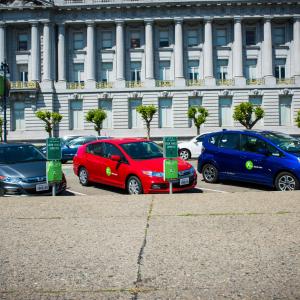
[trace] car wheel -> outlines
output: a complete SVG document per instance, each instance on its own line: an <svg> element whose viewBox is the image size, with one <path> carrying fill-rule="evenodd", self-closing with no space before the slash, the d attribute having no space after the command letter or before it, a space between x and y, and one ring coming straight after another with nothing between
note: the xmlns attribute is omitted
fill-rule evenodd
<svg viewBox="0 0 300 300"><path fill-rule="evenodd" d="M143 190L141 182L138 177L134 176L132 176L128 179L127 184L127 190L130 195L142 194L143 192Z"/></svg>
<svg viewBox="0 0 300 300"><path fill-rule="evenodd" d="M186 160L190 159L191 158L191 154L189 150L187 149L180 149L179 151L179 155L181 159Z"/></svg>
<svg viewBox="0 0 300 300"><path fill-rule="evenodd" d="M281 191L293 191L299 189L299 182L297 178L292 174L288 172L283 172L279 174L278 174L275 180L275 186L276 190Z"/></svg>
<svg viewBox="0 0 300 300"><path fill-rule="evenodd" d="M81 167L79 171L78 177L79 175L79 182L82 184L80 185L87 186L89 185L88 174L87 170L83 167Z"/></svg>
<svg viewBox="0 0 300 300"><path fill-rule="evenodd" d="M212 183L213 183L217 182L218 178L218 171L216 167L214 165L210 164L205 164L202 170L202 174L205 181L205 182Z"/></svg>

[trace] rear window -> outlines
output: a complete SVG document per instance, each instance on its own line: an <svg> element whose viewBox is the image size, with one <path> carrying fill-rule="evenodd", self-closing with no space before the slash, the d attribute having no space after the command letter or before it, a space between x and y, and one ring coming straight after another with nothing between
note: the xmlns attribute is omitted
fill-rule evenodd
<svg viewBox="0 0 300 300"><path fill-rule="evenodd" d="M240 148L240 134L236 133L226 133L222 135L222 136L219 140L218 146L220 147L218 148L222 148L234 150L239 150Z"/></svg>
<svg viewBox="0 0 300 300"><path fill-rule="evenodd" d="M217 134L213 135L208 138L208 143L212 144L216 146L217 146L219 139L221 135L220 134Z"/></svg>

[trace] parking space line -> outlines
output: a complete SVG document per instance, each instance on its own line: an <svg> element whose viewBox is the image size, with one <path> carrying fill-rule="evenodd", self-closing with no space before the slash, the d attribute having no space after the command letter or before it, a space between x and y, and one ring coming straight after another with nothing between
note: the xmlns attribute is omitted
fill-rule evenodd
<svg viewBox="0 0 300 300"><path fill-rule="evenodd" d="M78 192L68 189L65 190L68 191L68 192L80 195L85 196L86 194Z"/></svg>
<svg viewBox="0 0 300 300"><path fill-rule="evenodd" d="M228 193L230 192L219 190L212 189L206 188L202 188L196 187L194 188L200 190L204 190L211 191L221 193Z"/></svg>

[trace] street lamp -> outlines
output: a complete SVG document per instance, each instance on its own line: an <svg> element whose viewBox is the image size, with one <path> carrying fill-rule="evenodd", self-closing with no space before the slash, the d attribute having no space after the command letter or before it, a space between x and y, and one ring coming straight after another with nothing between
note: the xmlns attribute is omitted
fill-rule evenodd
<svg viewBox="0 0 300 300"><path fill-rule="evenodd" d="M4 119L4 141L6 144L7 140L7 116L6 112L7 108L7 99L9 91L9 89L6 82L6 79L9 78L9 69L8 65L5 60L4 62L1 63L1 67L0 70L3 74L4 83L3 100Z"/></svg>

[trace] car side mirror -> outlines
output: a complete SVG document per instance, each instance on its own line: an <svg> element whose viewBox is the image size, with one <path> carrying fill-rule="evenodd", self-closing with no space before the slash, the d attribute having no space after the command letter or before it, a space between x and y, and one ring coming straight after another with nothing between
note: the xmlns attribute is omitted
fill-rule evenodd
<svg viewBox="0 0 300 300"><path fill-rule="evenodd" d="M121 161L121 157L118 155L111 155L110 159L111 157L111 160L115 161L119 161L117 162Z"/></svg>

